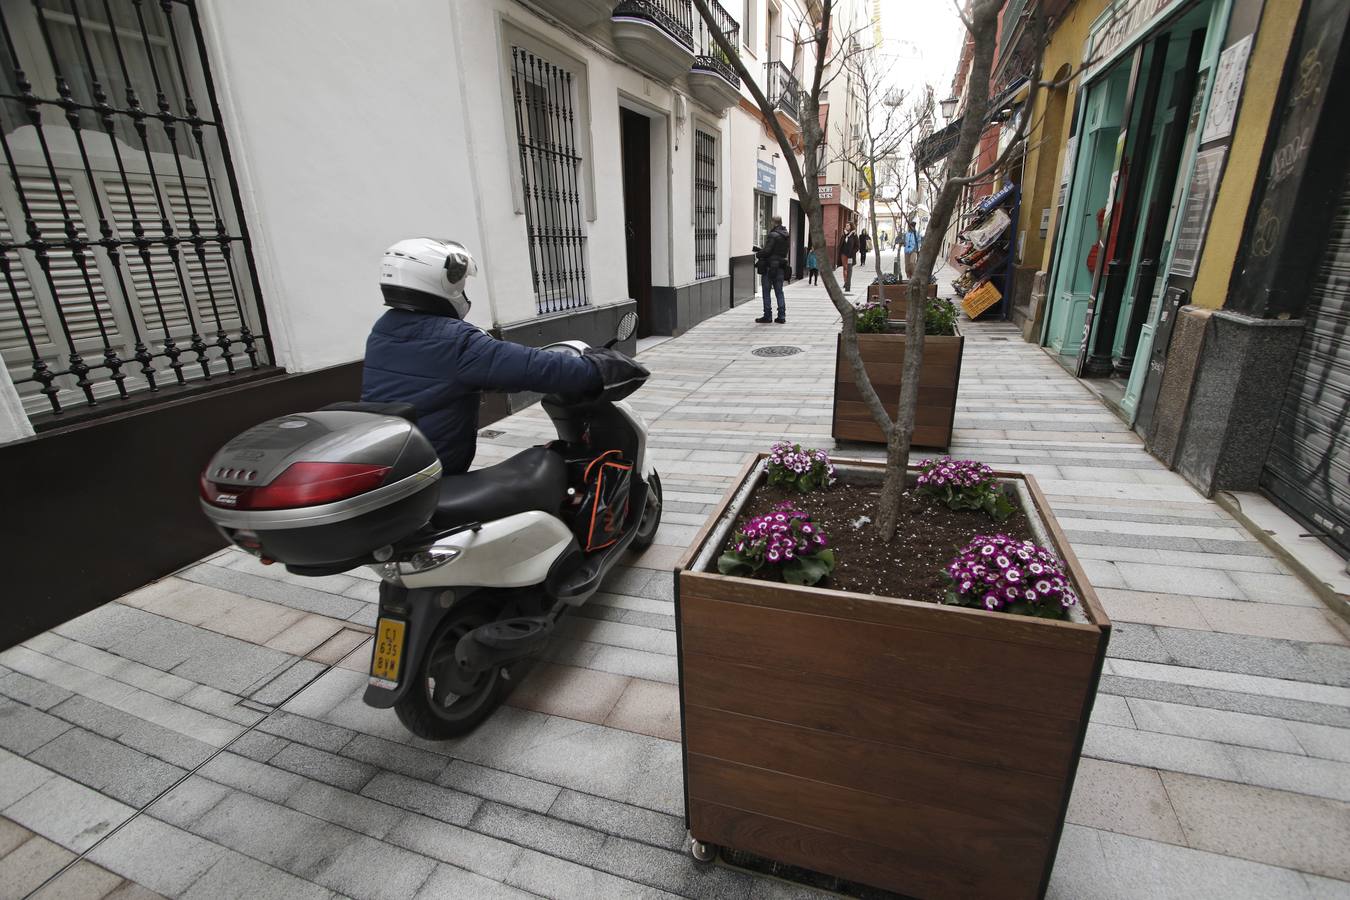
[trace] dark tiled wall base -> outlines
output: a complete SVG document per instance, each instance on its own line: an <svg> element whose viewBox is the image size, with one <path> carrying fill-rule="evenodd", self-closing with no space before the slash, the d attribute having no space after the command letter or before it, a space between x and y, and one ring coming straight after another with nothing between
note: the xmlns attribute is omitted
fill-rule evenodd
<svg viewBox="0 0 1350 900"><path fill-rule="evenodd" d="M82 427L56 430L0 447L0 463L6 472L23 474L8 480L6 498L15 515L6 539L6 553L25 564L12 567L6 614L0 621L0 650L160 578L224 545L224 539L209 525L199 506L197 480L201 470L218 449L237 434L264 420L360 397L362 365L358 362L300 375L280 375L223 388L183 400L110 415ZM72 552L71 540L78 540L78 552Z"/></svg>
<svg viewBox="0 0 1350 900"><path fill-rule="evenodd" d="M678 287L653 286L654 333L678 336L699 323L732 307L731 299L732 276L721 276L702 280Z"/></svg>
<svg viewBox="0 0 1350 900"><path fill-rule="evenodd" d="M754 255L748 255L730 259L732 307L757 298L759 289L758 280L754 270Z"/></svg>

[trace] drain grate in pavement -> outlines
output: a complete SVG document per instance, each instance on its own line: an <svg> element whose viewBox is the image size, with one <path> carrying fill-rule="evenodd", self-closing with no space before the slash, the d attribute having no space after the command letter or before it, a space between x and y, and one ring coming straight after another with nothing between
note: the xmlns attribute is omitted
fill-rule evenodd
<svg viewBox="0 0 1350 900"><path fill-rule="evenodd" d="M794 355L802 352L802 348L784 345L776 345L757 348L752 351L752 355L759 357L784 357Z"/></svg>
<svg viewBox="0 0 1350 900"><path fill-rule="evenodd" d="M991 341L1006 341L1004 342L1011 340L1007 337L1000 337L996 336L994 337L989 337L988 340Z"/></svg>

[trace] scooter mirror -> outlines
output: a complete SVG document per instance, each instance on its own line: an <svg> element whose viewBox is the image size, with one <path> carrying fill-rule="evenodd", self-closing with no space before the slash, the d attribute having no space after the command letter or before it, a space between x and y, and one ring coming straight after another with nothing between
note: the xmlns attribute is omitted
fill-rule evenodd
<svg viewBox="0 0 1350 900"><path fill-rule="evenodd" d="M615 336L616 342L620 342L628 340L636 331L639 321L638 315L633 312L629 312L622 317L617 327Z"/></svg>

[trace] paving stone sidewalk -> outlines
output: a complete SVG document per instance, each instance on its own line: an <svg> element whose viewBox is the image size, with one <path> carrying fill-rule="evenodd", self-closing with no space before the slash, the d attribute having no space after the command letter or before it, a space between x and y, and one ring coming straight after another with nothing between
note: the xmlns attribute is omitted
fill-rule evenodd
<svg viewBox="0 0 1350 900"><path fill-rule="evenodd" d="M655 377L634 400L652 425L651 450L662 475L667 506L656 546L617 571L594 601L565 622L561 638L505 707L469 738L434 744L409 737L393 715L361 705L378 584L365 572L305 580L227 550L0 655L0 897L309 897L808 898L824 894L724 868L698 866L684 853L671 567L748 455L783 436L828 448L837 317L821 288L789 287L787 326L755 326L758 303L744 305L642 354ZM1232 518L1146 454L1136 436L1048 357L1003 324L969 324L953 452L1036 474L1117 625L1049 894L1055 898L1350 898L1350 652L1345 625ZM480 443L480 465L552 436L547 418L535 408L492 426L501 435ZM795 357L759 358L750 351L772 343L802 348Z"/></svg>

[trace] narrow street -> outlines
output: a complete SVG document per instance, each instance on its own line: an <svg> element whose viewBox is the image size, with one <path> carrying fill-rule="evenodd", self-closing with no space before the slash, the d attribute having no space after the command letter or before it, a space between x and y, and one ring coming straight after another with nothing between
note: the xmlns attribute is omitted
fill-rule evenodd
<svg viewBox="0 0 1350 900"><path fill-rule="evenodd" d="M818 891L694 861L685 853L671 567L748 455L783 437L829 449L837 315L820 287L789 286L787 325L754 325L759 303L742 305L640 354L655 375L634 401L652 425L651 448L664 483L666 510L656 545L607 582L605 592L566 621L561 639L499 713L468 738L437 744L410 738L392 713L362 705L378 584L367 571L306 580L229 549L0 654L0 895L58 897L141 896L136 888L172 897L665 897L750 898L826 896ZM1331 898L1350 894L1350 643L1345 625L1235 520L1146 453L1137 437L1089 392L1006 323L968 324L953 454L1035 474L1116 624L1049 895L1064 900L1100 897ZM477 461L487 465L553 435L537 406L485 429ZM796 348L794 355L762 357L752 351L773 345ZM850 446L836 455L876 455Z"/></svg>

